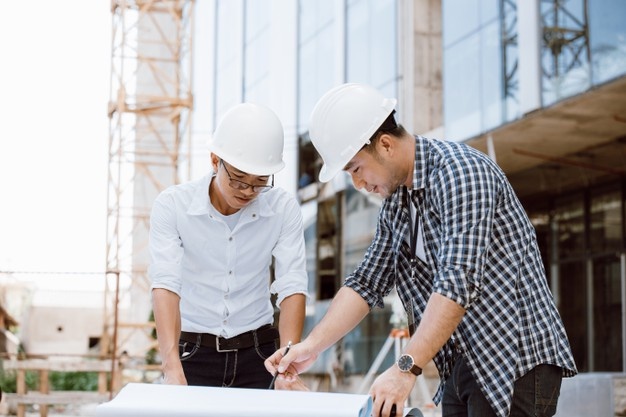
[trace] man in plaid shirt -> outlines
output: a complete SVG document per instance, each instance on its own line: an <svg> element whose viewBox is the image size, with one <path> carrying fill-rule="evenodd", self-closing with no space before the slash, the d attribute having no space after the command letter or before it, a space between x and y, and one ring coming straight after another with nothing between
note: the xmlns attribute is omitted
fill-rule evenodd
<svg viewBox="0 0 626 417"><path fill-rule="evenodd" d="M337 293L326 315L303 342L293 346L287 355L277 352L265 362L267 370L281 372L290 364L300 372L306 370L322 351L336 342L360 322L373 307L384 307L383 300L395 287L404 306L418 325L399 360L375 380L370 391L374 404L374 416L391 416L396 408L401 410L424 366L433 358L442 380L434 400L442 403L443 416L550 416L555 414L562 378L572 376L577 372L566 333L548 286L533 226L501 169L484 154L466 145L410 135L394 118L396 100L385 98L381 93L366 85L344 84L330 91L318 101L311 118L310 137L325 163L320 172L320 181L327 182L342 170L351 175L355 187L384 196L374 238L361 263Z"/></svg>

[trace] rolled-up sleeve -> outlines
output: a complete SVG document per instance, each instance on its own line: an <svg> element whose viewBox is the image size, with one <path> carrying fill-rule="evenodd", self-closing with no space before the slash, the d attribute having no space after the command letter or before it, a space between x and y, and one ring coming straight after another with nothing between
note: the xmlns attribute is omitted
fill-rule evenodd
<svg viewBox="0 0 626 417"><path fill-rule="evenodd" d="M167 192L163 192L158 196L153 205L150 218L150 232L149 236L150 256L150 263L148 269L148 276L151 282L151 289L159 288L166 289L180 295L181 289L181 269L183 254L183 248L177 226L175 202Z"/></svg>
<svg viewBox="0 0 626 417"><path fill-rule="evenodd" d="M271 292L277 295L276 305L280 307L280 304L285 298L295 294L301 293L308 297L308 278L306 268L306 262L302 215L300 209L294 198L288 198L284 210L284 218L279 239L272 252L275 260L275 279L271 286Z"/></svg>
<svg viewBox="0 0 626 417"><path fill-rule="evenodd" d="M496 210L498 190L498 181L490 167L470 159L461 159L441 171L441 183L448 186L439 188L435 199L440 209L443 222L440 254L435 280L434 291L454 301L466 309L470 307L482 293L484 270L493 232L494 214ZM507 225L500 225L500 230L506 230ZM459 175L454 172L467 172L467 175Z"/></svg>

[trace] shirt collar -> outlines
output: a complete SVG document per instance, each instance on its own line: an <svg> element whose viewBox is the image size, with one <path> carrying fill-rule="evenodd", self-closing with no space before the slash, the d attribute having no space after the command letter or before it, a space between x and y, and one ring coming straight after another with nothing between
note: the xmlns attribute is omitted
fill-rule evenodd
<svg viewBox="0 0 626 417"><path fill-rule="evenodd" d="M210 183L214 177L214 173L210 173L204 177L200 180L198 185L195 190L192 200L188 208L187 213L190 215L203 215L209 213L209 198L208 191Z"/></svg>
<svg viewBox="0 0 626 417"><path fill-rule="evenodd" d="M210 202L209 199L209 187L211 182L216 175L212 172L200 180L198 186L195 190L192 200L188 208L187 213L190 215L204 215L209 213ZM242 211L242 213L249 211L265 217L273 216L275 213L268 201L267 197L275 191L271 190L265 193L260 194L247 206Z"/></svg>
<svg viewBox="0 0 626 417"><path fill-rule="evenodd" d="M427 162L427 150L428 146L426 138L419 136L415 136L415 159L413 175L412 190L417 190L426 188Z"/></svg>

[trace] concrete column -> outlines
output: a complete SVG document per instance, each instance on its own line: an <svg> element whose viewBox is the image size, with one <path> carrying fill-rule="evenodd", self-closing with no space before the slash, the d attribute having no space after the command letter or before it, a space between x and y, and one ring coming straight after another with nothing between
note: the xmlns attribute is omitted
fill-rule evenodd
<svg viewBox="0 0 626 417"><path fill-rule="evenodd" d="M406 73L407 81L413 84L413 92L411 104L407 106L411 109L412 114L405 114L405 120L412 116L412 132L417 134L430 131L443 125L443 97L442 74L443 63L442 44L442 9L441 0L418 0L414 1L408 0L412 3L413 29L412 39L405 40L409 44L413 42L412 55L403 50L404 59L410 60L409 68L412 64L412 74ZM403 92L408 95L410 91L411 85L407 85L408 89Z"/></svg>

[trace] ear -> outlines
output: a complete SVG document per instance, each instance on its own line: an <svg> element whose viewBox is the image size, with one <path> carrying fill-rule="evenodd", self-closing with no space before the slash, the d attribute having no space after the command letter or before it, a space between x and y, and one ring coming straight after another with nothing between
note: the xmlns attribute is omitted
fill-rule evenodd
<svg viewBox="0 0 626 417"><path fill-rule="evenodd" d="M217 172L220 159L216 154L212 153L210 154L211 164L214 172Z"/></svg>
<svg viewBox="0 0 626 417"><path fill-rule="evenodd" d="M380 155L385 155L392 156L395 147L395 143L391 135L387 134L388 133L383 133L379 138L377 142L378 151Z"/></svg>

